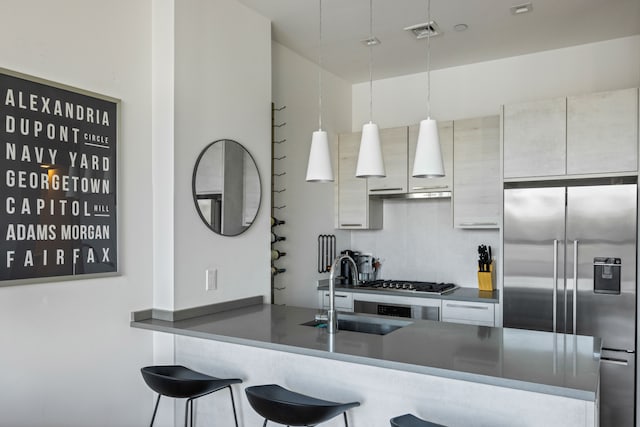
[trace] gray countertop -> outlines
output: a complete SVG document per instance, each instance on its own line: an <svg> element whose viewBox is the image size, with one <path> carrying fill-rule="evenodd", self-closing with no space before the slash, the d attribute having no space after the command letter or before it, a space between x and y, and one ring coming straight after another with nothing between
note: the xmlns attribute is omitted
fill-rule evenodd
<svg viewBox="0 0 640 427"><path fill-rule="evenodd" d="M452 291L442 295L432 293L397 290L378 290L367 288L360 288L356 286L342 284L339 280L336 283L336 290L340 291L358 293L364 293L382 295L389 295L409 297L451 300L475 302L499 303L499 295L497 290L491 291L482 291L476 288L464 287L459 287ZM318 290L327 290L329 286L329 279L323 279L318 281Z"/></svg>
<svg viewBox="0 0 640 427"><path fill-rule="evenodd" d="M591 401L596 399L599 380L599 355L602 341L597 338L504 328L497 328L412 319L409 325L383 336L345 331L330 336L325 329L300 325L312 320L318 311L314 309L266 304L255 304L207 315L173 321L150 318L151 309L133 314L133 327L313 356L493 385Z"/></svg>

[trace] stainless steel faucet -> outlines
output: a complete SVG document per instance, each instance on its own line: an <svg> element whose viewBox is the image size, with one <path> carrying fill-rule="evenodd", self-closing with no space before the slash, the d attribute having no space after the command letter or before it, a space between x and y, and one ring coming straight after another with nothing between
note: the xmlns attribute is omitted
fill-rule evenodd
<svg viewBox="0 0 640 427"><path fill-rule="evenodd" d="M351 263L353 268L351 269L354 286L358 284L358 272L356 263L349 255L341 255L335 259L330 269L329 288L329 295L330 297L329 308L325 314L320 314L315 316L315 320L320 321L327 321L327 332L330 334L334 334L338 332L338 324L337 313L335 309L335 271L343 260L347 260Z"/></svg>

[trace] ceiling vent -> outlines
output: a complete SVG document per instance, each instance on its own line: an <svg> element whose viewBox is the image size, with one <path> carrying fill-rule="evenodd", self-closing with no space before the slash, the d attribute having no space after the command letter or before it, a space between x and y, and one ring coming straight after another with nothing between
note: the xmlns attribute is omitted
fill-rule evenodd
<svg viewBox="0 0 640 427"><path fill-rule="evenodd" d="M513 15L518 15L530 12L533 10L532 3L525 3L527 4L523 4L511 7L510 10Z"/></svg>
<svg viewBox="0 0 640 427"><path fill-rule="evenodd" d="M366 46L375 46L381 44L381 42L377 37L373 36L366 39L361 40L360 42Z"/></svg>
<svg viewBox="0 0 640 427"><path fill-rule="evenodd" d="M404 28L405 31L409 31L414 35L417 40L422 39L428 37L434 37L442 34L442 32L435 21L429 21L431 22L418 24Z"/></svg>

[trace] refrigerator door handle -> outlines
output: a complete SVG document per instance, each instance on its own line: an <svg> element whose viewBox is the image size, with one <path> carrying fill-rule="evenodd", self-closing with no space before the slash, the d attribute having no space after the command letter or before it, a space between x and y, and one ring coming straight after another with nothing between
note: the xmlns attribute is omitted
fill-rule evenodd
<svg viewBox="0 0 640 427"><path fill-rule="evenodd" d="M553 259L553 297L552 295L553 301L553 332L557 332L557 297L558 275L558 240L553 240L553 252L554 250Z"/></svg>
<svg viewBox="0 0 640 427"><path fill-rule="evenodd" d="M614 364L617 365L627 366L630 364L627 360L616 358L605 357L601 357L600 359L602 363Z"/></svg>
<svg viewBox="0 0 640 427"><path fill-rule="evenodd" d="M578 278L578 240L574 240L573 245L573 256L574 260L573 273L573 329L573 334L577 334L577 314Z"/></svg>

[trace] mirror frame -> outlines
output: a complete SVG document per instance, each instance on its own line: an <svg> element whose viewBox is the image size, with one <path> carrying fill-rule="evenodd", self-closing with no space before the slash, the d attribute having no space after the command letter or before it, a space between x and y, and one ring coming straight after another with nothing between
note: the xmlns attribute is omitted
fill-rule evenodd
<svg viewBox="0 0 640 427"><path fill-rule="evenodd" d="M246 147L235 140L227 138L223 138L214 141L206 145L199 154L194 166L192 174L192 195L195 207L199 217L208 228L219 236L230 237L241 235L249 229L253 224L258 216L262 202L262 179L255 159ZM202 159L207 151L215 144L223 141L230 141L240 146L249 157L255 167L258 180L258 187L259 193L258 204L252 223L248 226L238 233L232 234L224 234L215 230L213 226L203 215L198 203L198 198L196 192L196 179L199 166Z"/></svg>

